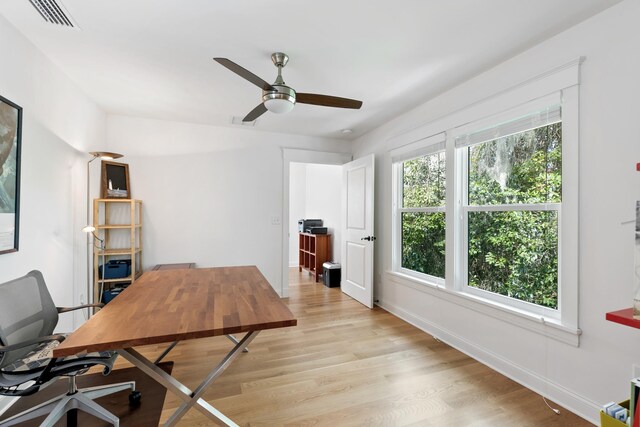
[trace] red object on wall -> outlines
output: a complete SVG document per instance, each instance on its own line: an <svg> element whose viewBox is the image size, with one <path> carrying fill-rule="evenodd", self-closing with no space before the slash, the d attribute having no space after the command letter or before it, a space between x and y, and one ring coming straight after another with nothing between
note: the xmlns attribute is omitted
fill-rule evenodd
<svg viewBox="0 0 640 427"><path fill-rule="evenodd" d="M637 163L636 166L636 170L639 171L640 171L640 163Z"/></svg>
<svg viewBox="0 0 640 427"><path fill-rule="evenodd" d="M633 422L632 425L634 427L640 427L640 410L636 409L635 409L634 416ZM640 404L640 394L636 403L636 404L635 408L637 408L638 408L638 404Z"/></svg>
<svg viewBox="0 0 640 427"><path fill-rule="evenodd" d="M611 312L606 313L606 320L613 322L640 329L640 320L633 318L633 308L628 308L622 310Z"/></svg>

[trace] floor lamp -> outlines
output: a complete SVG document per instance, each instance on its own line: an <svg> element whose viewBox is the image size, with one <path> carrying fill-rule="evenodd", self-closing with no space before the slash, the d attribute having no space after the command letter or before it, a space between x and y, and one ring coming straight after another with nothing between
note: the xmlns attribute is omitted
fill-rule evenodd
<svg viewBox="0 0 640 427"><path fill-rule="evenodd" d="M93 157L87 162L87 166L86 209L86 226L81 230L87 234L87 265L86 269L87 297L87 304L92 303L92 297L93 293L92 284L90 277L91 261L91 252L89 248L90 241L92 243L93 239L98 237L95 234L95 228L90 225L90 179L90 163L99 158L106 160L111 160L123 157L123 155L118 153L100 151L96 152L88 152ZM89 308L87 318L91 317L91 311Z"/></svg>

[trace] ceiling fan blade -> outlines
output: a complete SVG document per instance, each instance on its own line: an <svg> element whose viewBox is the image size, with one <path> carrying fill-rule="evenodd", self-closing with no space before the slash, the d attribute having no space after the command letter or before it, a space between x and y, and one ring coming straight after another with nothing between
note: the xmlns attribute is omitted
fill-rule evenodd
<svg viewBox="0 0 640 427"><path fill-rule="evenodd" d="M243 122L250 122L255 120L267 111L267 109L263 103L260 103L259 105L254 108L251 112L247 114L243 120Z"/></svg>
<svg viewBox="0 0 640 427"><path fill-rule="evenodd" d="M259 77L237 64L230 60L226 58L212 58L217 62L233 72L259 87L264 91L271 90L271 91L275 90L271 85Z"/></svg>
<svg viewBox="0 0 640 427"><path fill-rule="evenodd" d="M355 109L359 109L362 105L362 101L345 98L324 95L305 93L298 93L296 95L296 102L300 103L324 106L333 107Z"/></svg>

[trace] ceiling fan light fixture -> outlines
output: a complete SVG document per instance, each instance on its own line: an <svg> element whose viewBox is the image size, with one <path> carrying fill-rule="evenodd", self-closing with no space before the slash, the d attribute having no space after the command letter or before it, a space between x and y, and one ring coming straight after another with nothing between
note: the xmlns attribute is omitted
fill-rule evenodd
<svg viewBox="0 0 640 427"><path fill-rule="evenodd" d="M265 106L269 111L279 114L289 113L293 108L296 102L295 91L287 86L281 85L272 85L277 91L263 91L263 94L262 98Z"/></svg>
<svg viewBox="0 0 640 427"><path fill-rule="evenodd" d="M294 103L287 99L280 99L276 98L274 99L267 99L264 103L265 107L270 111L274 113L281 114L287 113L291 111L294 107Z"/></svg>

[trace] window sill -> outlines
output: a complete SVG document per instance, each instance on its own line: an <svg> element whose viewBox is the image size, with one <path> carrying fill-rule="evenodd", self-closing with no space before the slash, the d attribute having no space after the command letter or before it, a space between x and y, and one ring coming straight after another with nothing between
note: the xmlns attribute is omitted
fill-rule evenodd
<svg viewBox="0 0 640 427"><path fill-rule="evenodd" d="M546 318L502 304L470 294L451 290L439 285L418 279L412 276L392 271L386 271L386 278L393 283L411 288L421 292L429 294L452 303L522 328L579 348L579 338L582 331L574 326L563 325L558 319Z"/></svg>

